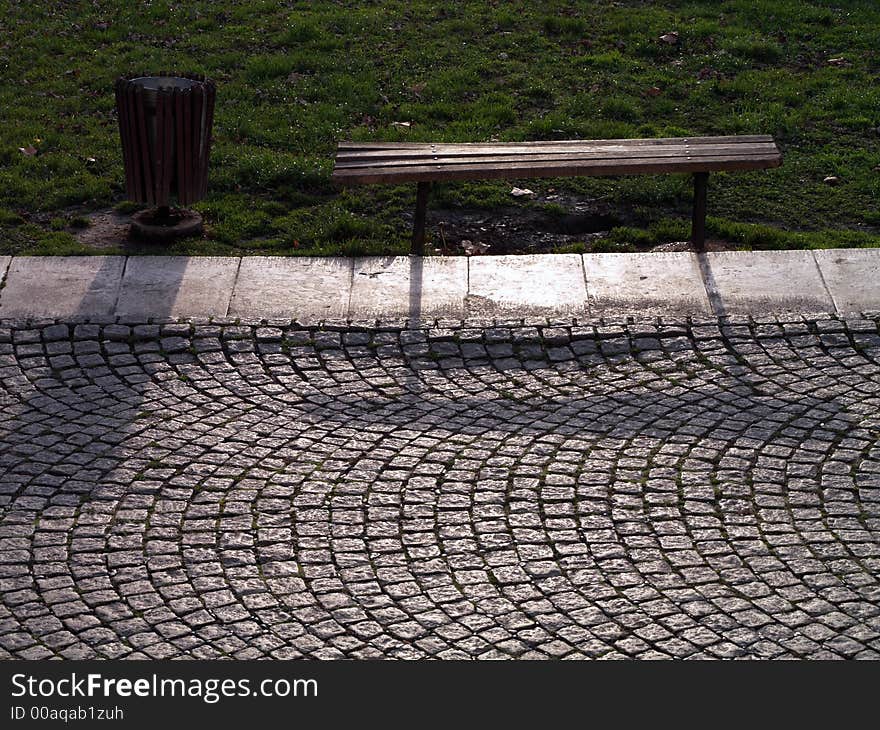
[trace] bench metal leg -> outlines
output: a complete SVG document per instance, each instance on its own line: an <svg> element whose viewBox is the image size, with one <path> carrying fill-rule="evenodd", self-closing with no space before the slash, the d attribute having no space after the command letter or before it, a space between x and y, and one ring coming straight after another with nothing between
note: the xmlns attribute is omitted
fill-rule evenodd
<svg viewBox="0 0 880 730"><path fill-rule="evenodd" d="M701 251L705 250L705 226L707 207L707 186L709 174L707 171L693 174L694 182L694 202L693 207L691 240L696 250Z"/></svg>
<svg viewBox="0 0 880 730"><path fill-rule="evenodd" d="M430 182L419 182L417 185L416 206L414 222L414 226L411 249L412 254L420 256L424 255L425 234L426 222L426 212L430 186Z"/></svg>

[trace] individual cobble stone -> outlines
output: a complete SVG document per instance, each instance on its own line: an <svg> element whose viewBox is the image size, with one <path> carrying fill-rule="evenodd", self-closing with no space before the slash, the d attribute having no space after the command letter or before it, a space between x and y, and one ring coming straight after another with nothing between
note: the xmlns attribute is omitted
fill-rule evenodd
<svg viewBox="0 0 880 730"><path fill-rule="evenodd" d="M14 322L0 323L0 654L20 658L664 658L878 658L880 648L880 336L877 312L844 320L790 317L665 320L649 318L344 323L307 327L288 321Z"/></svg>
<svg viewBox="0 0 880 730"><path fill-rule="evenodd" d="M42 329L42 337L44 341L65 340L70 337L70 327L66 324L56 324L54 325L50 325Z"/></svg>

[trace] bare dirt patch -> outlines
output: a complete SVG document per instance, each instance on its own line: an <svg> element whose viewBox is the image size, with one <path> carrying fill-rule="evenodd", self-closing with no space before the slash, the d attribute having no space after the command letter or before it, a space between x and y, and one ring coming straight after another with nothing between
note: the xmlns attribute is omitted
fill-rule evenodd
<svg viewBox="0 0 880 730"><path fill-rule="evenodd" d="M626 224L627 220L605 202L552 195L536 198L534 207L502 207L490 209L448 208L429 210L428 223L436 250L446 255L475 254L544 253L577 243L586 243L607 237L612 228Z"/></svg>
<svg viewBox="0 0 880 730"><path fill-rule="evenodd" d="M106 249L123 247L128 244L128 237L131 220L131 216L111 209L96 212L87 216L89 226L78 229L74 232L75 239L82 244L99 249Z"/></svg>
<svg viewBox="0 0 880 730"><path fill-rule="evenodd" d="M576 247L585 251L607 250L601 243L610 236L613 228L624 226L640 226L631 214L602 200L593 200L564 195L552 194L534 198L534 207L500 207L492 209L446 208L428 210L428 226L435 252L445 255L487 255L551 253ZM635 246L640 251L686 251L694 249L688 240L643 247ZM724 241L707 241L707 251L731 250L736 247Z"/></svg>

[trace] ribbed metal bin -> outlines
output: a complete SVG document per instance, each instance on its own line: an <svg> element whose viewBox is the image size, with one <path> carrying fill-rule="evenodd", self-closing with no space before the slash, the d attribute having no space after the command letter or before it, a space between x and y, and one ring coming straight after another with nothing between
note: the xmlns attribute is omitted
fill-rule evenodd
<svg viewBox="0 0 880 730"><path fill-rule="evenodd" d="M132 201L167 209L174 198L179 206L188 206L206 196L211 137L216 90L214 82L196 74L161 74L153 76L136 76L119 78L114 86L125 170L127 196Z"/></svg>

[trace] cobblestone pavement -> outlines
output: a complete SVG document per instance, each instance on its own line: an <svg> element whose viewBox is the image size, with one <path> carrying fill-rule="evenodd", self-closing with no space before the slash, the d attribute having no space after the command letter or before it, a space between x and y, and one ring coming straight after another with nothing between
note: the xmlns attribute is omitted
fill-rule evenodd
<svg viewBox="0 0 880 730"><path fill-rule="evenodd" d="M813 319L604 322L435 323L429 328L325 326L311 329L285 323L90 324L22 323L0 327L0 655L22 657L404 657L747 657L880 658L880 314L854 320Z"/></svg>

